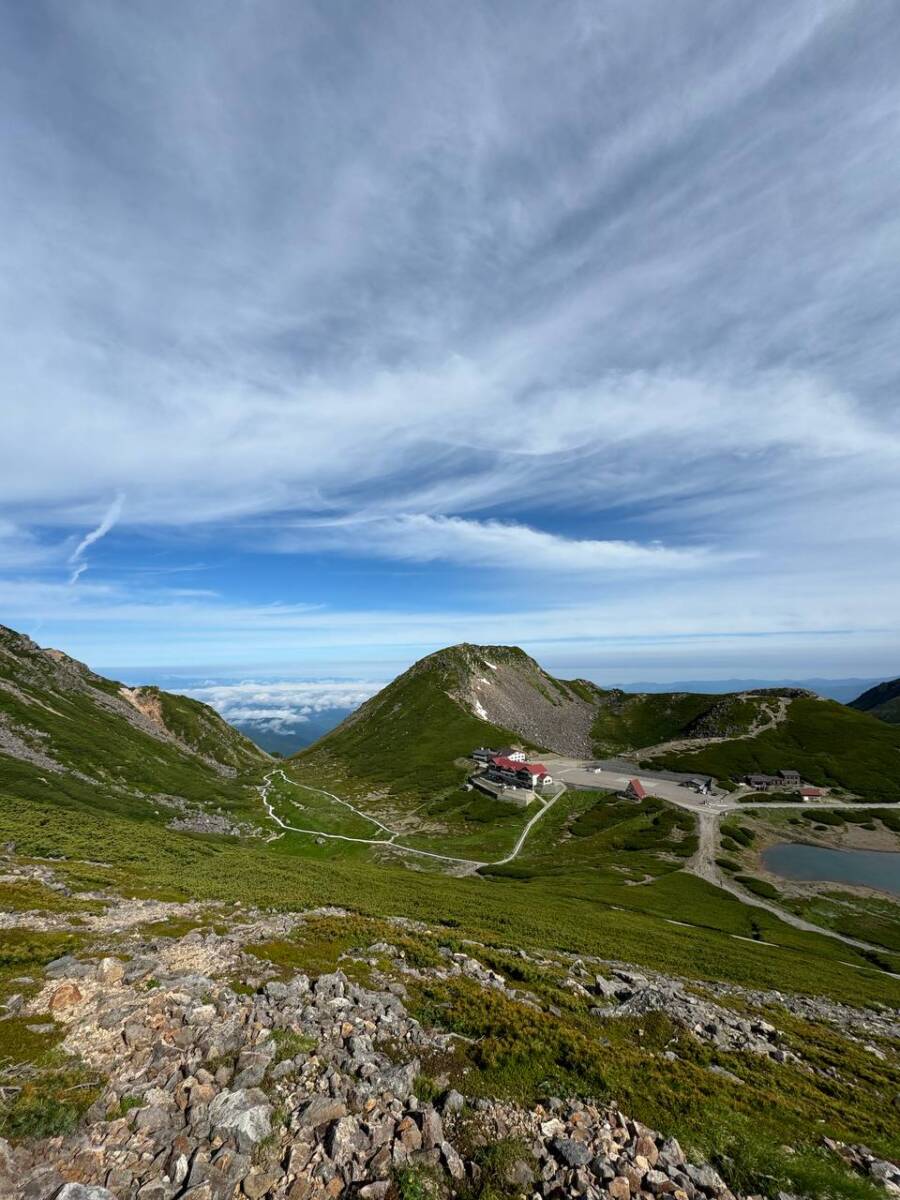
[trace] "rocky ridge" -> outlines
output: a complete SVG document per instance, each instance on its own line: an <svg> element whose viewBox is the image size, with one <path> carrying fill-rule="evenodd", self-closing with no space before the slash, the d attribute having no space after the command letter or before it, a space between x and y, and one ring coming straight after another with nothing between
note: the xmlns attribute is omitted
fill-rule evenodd
<svg viewBox="0 0 900 1200"><path fill-rule="evenodd" d="M41 726L48 715L58 719L73 715L67 705L77 704L79 717L89 719L95 714L118 719L125 726L168 744L201 763L222 778L233 778L239 770L266 761L267 755L205 705L152 688L129 689L103 677L61 651L43 648L26 636L0 624L0 752L52 772L70 771L82 780L92 781L89 775L71 768L55 749L52 736ZM173 728L165 713L167 705L189 716L202 745Z"/></svg>
<svg viewBox="0 0 900 1200"><path fill-rule="evenodd" d="M481 647L464 645L452 649L461 660L460 678L451 695L474 715L495 725L514 730L529 743L559 753L579 757L588 756L592 753L591 731L596 705L564 682L552 677L527 655L510 647Z"/></svg>
<svg viewBox="0 0 900 1200"><path fill-rule="evenodd" d="M565 963L563 986L592 1003L590 1013L602 1021L662 1012L699 1040L723 1050L763 1055L776 1063L799 1062L799 1056L785 1046L785 1034L771 1022L757 1015L748 1016L727 1005L736 998L751 1009L782 1009L796 1016L830 1024L848 1038L859 1042L877 1056L882 1054L872 1040L900 1041L900 1011L861 1010L829 1000L770 991L753 990L709 981L700 989L688 981L646 970L639 971L629 964L585 957L538 958L521 949L518 954L521 959L549 969ZM502 974L482 964L476 956L480 943L470 942L472 953L441 949L447 965L436 968L409 967L401 951L387 943L377 943L364 953L392 954L394 971L411 978L444 980L460 975L497 990L516 1002L539 1008L542 1003L533 993L509 984ZM552 1004L546 1010L559 1015Z"/></svg>

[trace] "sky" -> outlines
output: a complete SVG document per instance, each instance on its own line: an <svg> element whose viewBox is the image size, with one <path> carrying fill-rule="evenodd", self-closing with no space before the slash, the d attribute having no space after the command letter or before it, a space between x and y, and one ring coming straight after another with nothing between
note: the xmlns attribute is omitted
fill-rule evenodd
<svg viewBox="0 0 900 1200"><path fill-rule="evenodd" d="M108 671L194 674L207 689L226 679L335 680L343 703L360 681L383 681L429 650L460 641L519 644L555 671L606 680L900 676L900 10L894 0L767 0L453 3L310 1L31 0L0 9L0 560L0 621Z"/></svg>

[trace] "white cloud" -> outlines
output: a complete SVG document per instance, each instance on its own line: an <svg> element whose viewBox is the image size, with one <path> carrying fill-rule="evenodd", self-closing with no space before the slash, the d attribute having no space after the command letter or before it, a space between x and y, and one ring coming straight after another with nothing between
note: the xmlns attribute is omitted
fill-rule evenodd
<svg viewBox="0 0 900 1200"><path fill-rule="evenodd" d="M59 87L36 92L28 53L9 61L10 104L30 137L1 142L7 185L2 213L22 236L6 245L2 387L18 404L0 450L0 501L65 524L79 521L97 488L129 488L129 521L181 525L273 513L383 504L436 517L543 498L595 512L637 487L642 503L684 493L692 481L750 492L784 485L765 458L782 455L784 468L828 477L828 462L871 456L884 472L898 467L896 418L875 385L893 363L900 174L895 154L889 45L874 16L802 2L778 11L731 4L726 20L695 5L657 31L622 6L601 18L551 22L543 5L523 3L509 23L467 10L426 30L412 8L364 22L364 56L337 12L312 16L280 3L217 29L206 8L151 23L128 9L72 5L60 26ZM832 40L851 35L858 52L838 81L830 68ZM91 122L114 113L117 137L95 137L86 155L78 121ZM91 104L71 111L75 79Z"/></svg>
<svg viewBox="0 0 900 1200"><path fill-rule="evenodd" d="M79 560L86 549L108 533L115 525L121 514L125 498L123 494L119 493L107 509L98 525L82 538L71 555L69 561L73 563Z"/></svg>
<svg viewBox="0 0 900 1200"><path fill-rule="evenodd" d="M471 520L424 514L402 514L397 516L337 519L301 524L294 534L280 537L275 544L282 549L307 549L323 546L411 562L447 561L463 565L497 567L528 573L547 571L565 573L652 573L695 568L717 560L706 548L683 549L618 540L574 539L552 534L512 522Z"/></svg>
<svg viewBox="0 0 900 1200"><path fill-rule="evenodd" d="M9 620L47 619L125 648L144 635L156 654L271 652L333 638L338 645L587 636L599 628L647 637L895 626L900 496L900 375L900 158L896 155L900 26L874 5L686 3L669 19L649 25L639 5L578 6L568 22L525 0L509 15L466 3L424 20L417 4L368 9L348 27L342 6L243 5L223 24L204 1L146 16L139 7L75 2L61 6L53 40L36 39L12 5L0 60L6 122L0 132L0 220L18 234L0 245L0 512L15 513L15 533L0 536L0 567ZM249 605L114 586L83 576L89 546L119 519L168 545L213 535L229 552L306 545L403 562L499 567L456 577L466 611L385 613ZM25 577L65 558L61 538L94 522L97 497L128 491L128 514L113 509L74 552L69 597ZM518 580L500 596L500 577L523 560L565 574L569 606L525 607ZM286 573L271 594L297 595Z"/></svg>
<svg viewBox="0 0 900 1200"><path fill-rule="evenodd" d="M68 561L73 567L69 580L70 585L75 584L79 578L88 568L88 564L83 557L85 552L89 547L102 538L112 529L120 518L125 499L124 494L118 493L113 501L107 509L98 525L83 537L71 554Z"/></svg>
<svg viewBox="0 0 900 1200"><path fill-rule="evenodd" d="M249 724L269 732L287 732L309 721L311 715L337 710L355 709L384 685L380 683L338 680L263 682L246 681L232 683L222 683L180 690L186 695L208 704L232 724Z"/></svg>

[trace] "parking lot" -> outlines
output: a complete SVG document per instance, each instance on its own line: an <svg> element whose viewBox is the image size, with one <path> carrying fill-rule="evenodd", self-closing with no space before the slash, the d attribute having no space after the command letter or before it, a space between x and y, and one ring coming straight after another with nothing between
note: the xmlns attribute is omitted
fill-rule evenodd
<svg viewBox="0 0 900 1200"><path fill-rule="evenodd" d="M569 759L556 759L545 757L545 762L554 779L573 787L594 788L598 790L619 791L624 789L632 778L639 779L647 793L684 806L705 807L709 801L714 806L716 798L703 796L673 780L662 778L635 767L629 770L605 767L594 769L584 763Z"/></svg>

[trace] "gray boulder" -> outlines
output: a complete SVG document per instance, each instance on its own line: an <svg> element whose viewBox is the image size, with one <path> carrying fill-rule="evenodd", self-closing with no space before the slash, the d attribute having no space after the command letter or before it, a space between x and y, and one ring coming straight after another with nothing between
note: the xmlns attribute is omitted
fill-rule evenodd
<svg viewBox="0 0 900 1200"><path fill-rule="evenodd" d="M552 1148L557 1158L569 1167L577 1167L586 1165L592 1157L590 1149L584 1143L565 1137L558 1136L553 1139Z"/></svg>
<svg viewBox="0 0 900 1200"><path fill-rule="evenodd" d="M314 1096L304 1108L300 1117L302 1123L314 1127L318 1127L338 1120L346 1115L347 1109L343 1102L326 1096Z"/></svg>
<svg viewBox="0 0 900 1200"><path fill-rule="evenodd" d="M222 1092L213 1099L209 1108L209 1120L212 1127L236 1138L240 1150L245 1152L271 1134L271 1118L272 1106L263 1092L254 1088Z"/></svg>

